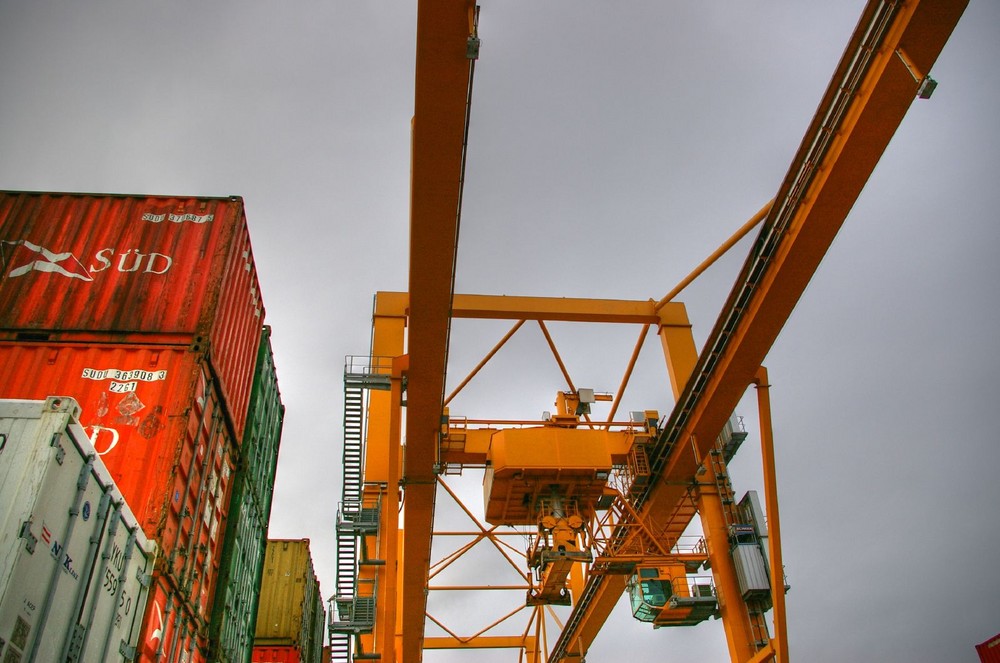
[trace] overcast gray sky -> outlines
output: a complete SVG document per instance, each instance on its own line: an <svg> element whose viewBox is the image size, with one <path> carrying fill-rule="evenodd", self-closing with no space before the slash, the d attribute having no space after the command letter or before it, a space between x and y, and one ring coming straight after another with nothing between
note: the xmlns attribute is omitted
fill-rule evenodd
<svg viewBox="0 0 1000 663"><path fill-rule="evenodd" d="M335 508L339 493L343 358L368 351L373 292L406 289L409 123L413 105L414 3L355 0L177 2L0 0L0 189L244 196L287 415L270 536L309 537L325 595L333 592ZM1000 236L1000 2L973 0L931 74L940 84L931 100L916 101L767 360L772 388L792 657L810 661L976 661L973 646L1000 631L1000 433L998 429ZM637 299L659 298L774 195L862 9L861 0L722 2L483 0L457 283L460 292ZM564 385L536 329L524 329L452 409L471 416L537 416ZM723 660L726 649L720 623L655 631L619 610L593 646L589 661ZM576 385L614 391L634 342L635 330L605 339L593 330L565 325L552 328ZM687 303L698 343L704 340L746 252L744 243L678 298ZM670 410L669 384L652 341L622 408ZM508 328L467 322L453 327L453 385ZM738 493L761 488L753 393L740 406L752 435L731 468Z"/></svg>

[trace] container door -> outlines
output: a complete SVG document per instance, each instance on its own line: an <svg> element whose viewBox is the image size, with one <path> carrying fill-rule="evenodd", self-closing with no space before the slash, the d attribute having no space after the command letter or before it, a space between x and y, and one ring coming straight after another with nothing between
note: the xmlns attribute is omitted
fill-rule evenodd
<svg viewBox="0 0 1000 663"><path fill-rule="evenodd" d="M0 636L5 642L4 656L21 655L10 659L26 663L64 660L85 597L89 579L97 557L96 545L102 537L107 505L102 485L93 478L90 465L86 463L69 437L62 435L55 439L50 449L48 470L25 528L25 536L0 607ZM26 545L33 537L35 544Z"/></svg>

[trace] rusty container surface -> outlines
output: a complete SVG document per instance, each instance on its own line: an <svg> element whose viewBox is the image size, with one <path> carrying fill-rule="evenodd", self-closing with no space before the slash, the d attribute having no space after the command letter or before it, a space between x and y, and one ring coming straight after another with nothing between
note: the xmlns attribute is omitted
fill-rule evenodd
<svg viewBox="0 0 1000 663"><path fill-rule="evenodd" d="M997 635L980 644L976 645L976 650L982 663L1000 663L1000 634Z"/></svg>
<svg viewBox="0 0 1000 663"><path fill-rule="evenodd" d="M159 572L154 576L135 660L139 663L159 663L163 661L186 661L190 663L204 663L208 660L206 639L199 629L200 619L166 576Z"/></svg>
<svg viewBox="0 0 1000 663"><path fill-rule="evenodd" d="M0 338L7 340L182 344L207 354L233 418L237 434L241 436L264 315L242 198L192 198L15 192L0 192Z"/></svg>
<svg viewBox="0 0 1000 663"><path fill-rule="evenodd" d="M297 646L302 663L317 663L321 657L325 619L325 611L318 582L313 568L308 539L294 540L268 540L266 550L255 636L255 646Z"/></svg>
<svg viewBox="0 0 1000 663"><path fill-rule="evenodd" d="M252 651L251 663L302 663L299 648L291 646L254 646Z"/></svg>
<svg viewBox="0 0 1000 663"><path fill-rule="evenodd" d="M43 398L45 393L58 393L74 397L82 408L79 421L147 536L157 542L161 549L158 569L175 588L175 595L197 615L210 615L218 573L234 468L238 451L224 413L225 407L203 354L171 346L84 345L49 343L31 344L0 342L0 398Z"/></svg>

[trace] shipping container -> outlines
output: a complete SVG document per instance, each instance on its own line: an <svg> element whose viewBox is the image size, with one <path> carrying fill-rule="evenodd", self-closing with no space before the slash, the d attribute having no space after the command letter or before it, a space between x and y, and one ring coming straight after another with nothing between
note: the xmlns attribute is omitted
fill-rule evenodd
<svg viewBox="0 0 1000 663"><path fill-rule="evenodd" d="M183 345L207 355L229 408L238 437L242 432L264 316L242 198L200 198L13 192L0 192L0 339L20 341L49 341Z"/></svg>
<svg viewBox="0 0 1000 663"><path fill-rule="evenodd" d="M78 400L83 408L79 421L148 537L160 544L161 568L196 612L210 616L237 451L225 413L225 407L204 354L164 346L90 345L0 342L0 397L42 398L46 393L64 393Z"/></svg>
<svg viewBox="0 0 1000 663"><path fill-rule="evenodd" d="M975 647L980 659L981 663L1000 663L1000 633Z"/></svg>
<svg viewBox="0 0 1000 663"><path fill-rule="evenodd" d="M321 654L326 616L318 582L316 578L310 553L308 539L290 540L268 540L261 589L260 603L256 625L255 646L293 646L298 648L302 663L318 663Z"/></svg>
<svg viewBox="0 0 1000 663"><path fill-rule="evenodd" d="M300 652L297 647L289 646L254 646L252 652L252 663L304 663L304 661L300 656Z"/></svg>
<svg viewBox="0 0 1000 663"><path fill-rule="evenodd" d="M258 357L243 443L240 447L240 458L233 480L233 488L209 635L209 660L215 663L249 663L252 654L267 538L267 528L284 411L280 398L270 342L270 329L265 327Z"/></svg>
<svg viewBox="0 0 1000 663"><path fill-rule="evenodd" d="M52 397L45 400L0 400L0 659L5 662L57 661L74 662L131 661L137 645L157 546L148 540L77 420L79 405L69 397Z"/></svg>
<svg viewBox="0 0 1000 663"><path fill-rule="evenodd" d="M137 661L141 663L161 663L165 661L192 663L207 663L207 640L205 636L205 619L191 605L186 596L180 591L172 580L160 571L154 574L150 598L144 619Z"/></svg>
<svg viewBox="0 0 1000 663"><path fill-rule="evenodd" d="M247 477L265 522L269 520L271 508L284 410L278 385L271 341L271 328L265 325L262 332L252 386L251 397L241 450L241 466Z"/></svg>
<svg viewBox="0 0 1000 663"><path fill-rule="evenodd" d="M214 663L248 663L253 647L267 537L267 523L260 518L260 510L246 480L237 477L235 481L218 581L209 633L209 659Z"/></svg>

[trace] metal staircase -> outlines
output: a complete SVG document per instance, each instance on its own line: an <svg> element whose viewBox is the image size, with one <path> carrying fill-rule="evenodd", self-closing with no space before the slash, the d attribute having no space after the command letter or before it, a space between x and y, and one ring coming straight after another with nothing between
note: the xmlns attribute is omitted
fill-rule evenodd
<svg viewBox="0 0 1000 663"><path fill-rule="evenodd" d="M355 635L372 631L375 609L373 593L369 596L358 596L359 544L361 537L377 533L379 520L379 503L364 504L363 464L364 460L366 389L386 389L390 387L391 362L383 358L366 357L347 357L344 376L343 459L343 479L342 498L338 508L336 530L337 553L336 592L330 603L329 638L332 663L349 663L359 655L352 656Z"/></svg>

